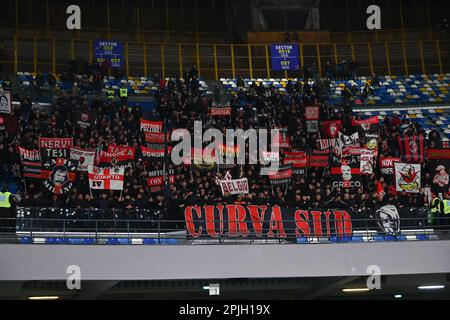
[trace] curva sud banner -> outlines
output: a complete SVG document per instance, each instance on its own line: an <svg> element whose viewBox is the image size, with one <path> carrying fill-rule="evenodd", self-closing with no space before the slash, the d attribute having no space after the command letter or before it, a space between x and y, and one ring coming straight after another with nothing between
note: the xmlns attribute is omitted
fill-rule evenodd
<svg viewBox="0 0 450 320"><path fill-rule="evenodd" d="M415 228L422 223L426 223L426 210L414 208L399 208L394 205L386 205L377 207L372 210L362 212L345 209L334 210L330 209L305 210L301 208L259 205L233 205L218 205L188 206L184 210L187 234L195 238L202 237L209 237L216 238L221 236L234 237L294 238L305 237L311 237L352 236L354 231L360 229L377 231L381 233L394 235L399 233L402 229ZM411 220L411 218L423 218L423 220Z"/></svg>

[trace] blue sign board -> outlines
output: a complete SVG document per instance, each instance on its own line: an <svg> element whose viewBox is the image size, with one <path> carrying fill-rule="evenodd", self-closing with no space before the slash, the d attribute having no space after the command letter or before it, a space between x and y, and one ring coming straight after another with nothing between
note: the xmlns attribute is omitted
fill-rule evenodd
<svg viewBox="0 0 450 320"><path fill-rule="evenodd" d="M116 68L122 68L123 64L123 43L115 41L101 40L99 41L95 41L94 46L94 57L96 62L101 64L106 60L111 67Z"/></svg>
<svg viewBox="0 0 450 320"><path fill-rule="evenodd" d="M285 70L299 70L299 49L298 45L294 44L271 44L271 52L272 70L276 71Z"/></svg>

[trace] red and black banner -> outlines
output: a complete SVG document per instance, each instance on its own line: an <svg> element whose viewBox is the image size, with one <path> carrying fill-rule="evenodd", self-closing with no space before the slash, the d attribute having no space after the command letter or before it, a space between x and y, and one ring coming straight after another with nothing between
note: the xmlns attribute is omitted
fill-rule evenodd
<svg viewBox="0 0 450 320"><path fill-rule="evenodd" d="M279 166L278 171L274 172L269 172L268 176L270 181L271 185L283 185L290 184L292 177L293 172L290 164L286 165L283 165Z"/></svg>
<svg viewBox="0 0 450 320"><path fill-rule="evenodd" d="M69 160L62 158L56 159L51 159L44 163L42 171L43 186L49 191L55 194L65 194L69 192L72 187L74 181L76 177L76 165Z"/></svg>
<svg viewBox="0 0 450 320"><path fill-rule="evenodd" d="M128 158L128 160L132 161L136 159L136 148L134 147L111 144L112 145L108 145L108 152L113 153L125 153L125 154Z"/></svg>
<svg viewBox="0 0 450 320"><path fill-rule="evenodd" d="M427 149L427 159L431 160L438 159L450 159L450 149Z"/></svg>
<svg viewBox="0 0 450 320"><path fill-rule="evenodd" d="M364 134L369 133L378 133L380 128L379 127L379 121L378 116L373 116L373 117L363 120L357 120L353 119L352 121L352 125L358 127L358 131L363 135L359 134L362 138Z"/></svg>
<svg viewBox="0 0 450 320"><path fill-rule="evenodd" d="M337 138L339 137L339 133L342 127L342 120L332 120L330 121L324 121L323 120L322 125L324 136L326 138Z"/></svg>
<svg viewBox="0 0 450 320"><path fill-rule="evenodd" d="M231 114L231 107L212 107L210 110L210 115L213 116L230 116Z"/></svg>
<svg viewBox="0 0 450 320"><path fill-rule="evenodd" d="M20 147L18 147L20 157L22 165L23 171L23 176L29 178L35 178L39 179L42 177L41 166L41 159L40 155L39 150L30 150Z"/></svg>
<svg viewBox="0 0 450 320"><path fill-rule="evenodd" d="M93 126L93 125L95 121L95 115L93 112L83 111L79 111L77 114L77 123L78 127L85 129Z"/></svg>
<svg viewBox="0 0 450 320"><path fill-rule="evenodd" d="M167 134L160 132L156 132L146 131L148 132L144 132L144 139L146 143L157 144L163 144L167 142L170 142L170 138L171 134L170 132L165 133Z"/></svg>
<svg viewBox="0 0 450 320"><path fill-rule="evenodd" d="M140 129L145 132L154 132L152 133L158 132L162 132L163 125L163 121L151 121L143 119L141 119L140 122Z"/></svg>
<svg viewBox="0 0 450 320"><path fill-rule="evenodd" d="M331 182L333 188L358 188L362 187L361 175L360 168L360 162L357 156L351 156L344 158L340 158L332 156L330 159L330 169L332 184Z"/></svg>
<svg viewBox="0 0 450 320"><path fill-rule="evenodd" d="M96 165L100 167L104 167L125 166L130 166L131 162L134 158L131 152L127 152L126 150L120 150L122 151L114 152L102 151L98 151L96 155Z"/></svg>
<svg viewBox="0 0 450 320"><path fill-rule="evenodd" d="M379 161L380 172L384 175L393 175L394 171L394 162L401 162L400 158L396 157L386 157L380 156Z"/></svg>
<svg viewBox="0 0 450 320"><path fill-rule="evenodd" d="M329 165L329 155L314 155L314 154L309 157L309 166L312 167L328 167Z"/></svg>
<svg viewBox="0 0 450 320"><path fill-rule="evenodd" d="M164 159L165 155L165 149L163 145L160 149L153 148L149 148L144 146L140 146L141 154L143 159L147 161L162 159ZM167 149L167 154L169 157L172 149L170 145Z"/></svg>
<svg viewBox="0 0 450 320"><path fill-rule="evenodd" d="M403 161L407 162L422 163L424 160L425 149L424 144L424 138L422 134L415 134L410 136L408 135L398 136L398 142Z"/></svg>
<svg viewBox="0 0 450 320"><path fill-rule="evenodd" d="M61 158L70 159L70 150L73 146L73 138L51 138L39 137L38 143L41 156L42 163L47 162L47 161L53 159Z"/></svg>
<svg viewBox="0 0 450 320"><path fill-rule="evenodd" d="M161 187L165 185L164 172L164 170L156 170L154 171L150 171L148 172L147 185L150 187ZM173 172L173 170L169 170L169 184L173 184L175 180L175 176Z"/></svg>
<svg viewBox="0 0 450 320"><path fill-rule="evenodd" d="M184 213L186 224L186 228L189 235L195 238L203 236L215 238L225 234L229 237L246 237L250 236L274 238L292 238L316 236L329 236L333 235L342 236L351 236L353 231L351 217L348 210L315 210L311 211L294 208L260 205L206 205L204 206L189 206L185 208Z"/></svg>
<svg viewBox="0 0 450 320"><path fill-rule="evenodd" d="M309 157L306 153L305 151L301 151L297 150L293 149L295 150L285 151L283 152L284 154L283 164L287 165L290 164L292 168L292 173L297 175L298 174L305 174L305 168L309 166Z"/></svg>
<svg viewBox="0 0 450 320"><path fill-rule="evenodd" d="M184 212L187 234L193 238L205 237L210 238L227 237L236 238L240 237L263 238L267 239L271 238L293 240L300 238L316 238L348 237L357 235L354 231L369 228L384 235L395 235L406 229L411 228L415 229L419 224L420 218L426 218L428 210L414 209L406 207L398 208L393 205L378 206L367 212L354 211L350 208L343 209L327 208L308 210L302 208L259 205L241 205L232 204L228 205L197 205L184 207Z"/></svg>

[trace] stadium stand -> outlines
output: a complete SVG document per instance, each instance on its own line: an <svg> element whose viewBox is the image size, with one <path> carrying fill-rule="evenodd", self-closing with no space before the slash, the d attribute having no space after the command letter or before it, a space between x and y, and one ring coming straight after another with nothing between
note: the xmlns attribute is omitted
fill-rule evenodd
<svg viewBox="0 0 450 320"><path fill-rule="evenodd" d="M2 180L16 181L19 189L24 190L21 206L80 208L110 208L115 207L124 209L147 208L165 209L187 203L260 203L301 205L306 208L320 207L327 203L343 202L346 206L362 208L378 201L376 192L379 181L387 191L392 182L392 177L383 177L373 174L368 176L363 187L356 190L332 188L329 171L319 167L310 167L306 175L294 176L285 192L279 185L272 189L268 178L259 176L257 167L249 165L242 167L236 166L230 170L233 177L248 177L251 193L245 195L223 195L214 181L216 173L225 174L225 169L209 170L170 165L176 178L166 191L161 188L155 193L147 183L147 173L164 168L164 161L143 161L139 153L125 173L125 185L122 193L95 190L93 198L86 173L80 173L71 191L63 195L54 194L42 188L39 180L23 179L17 146L37 151L37 137L74 137L74 147L107 150L109 144L124 145L137 148L145 143L139 129L139 121L144 115L139 107L129 108L123 103L102 98L88 99L78 94L71 94L71 85L63 82L56 76L56 85L61 89L54 94L50 108L44 109L30 108L27 100L21 102L21 106L5 117L7 121L6 130L1 132L2 160ZM337 119L343 120L342 132L349 135L357 130L351 120L376 116L381 120L379 144L380 156L401 157L397 137L407 132L414 135L424 135L427 147L440 148L448 141L450 123L446 116L448 108L442 107L373 109L362 107L357 112L341 104L341 108L332 104L336 92L340 92L340 83L362 85L366 79L361 78L344 82L332 82L330 101L318 92L320 88L314 84L288 88L289 80L244 79L246 96L236 90L236 79L221 79L231 93L231 117L208 117L209 110L213 105L213 98L206 84L201 81L192 86L195 80L169 79L158 84L146 78L117 80L107 76L103 81L104 87L120 88L120 84L125 84L133 94L140 94L144 91L153 95L158 102L158 107L144 118L155 121L165 120L165 129L192 128L194 120L210 120L204 123L204 129L215 126L222 129L239 126L286 127L292 148L304 150L309 154L319 150L318 139L325 137L323 130L308 134L304 116L305 107L312 103L320 106L320 124ZM448 75L431 76L381 77L372 101L389 104L394 98L391 94L413 95L418 91L421 103L439 102L430 100L424 92L441 92L445 100L448 96ZM400 205L422 207L428 205L423 187L418 194L411 194L391 192L381 201ZM79 113L88 113L93 116L91 125L80 125ZM19 74L22 84L29 85L36 78L29 74ZM173 219L175 210L164 210L164 218ZM425 162L425 172L432 172ZM148 86L138 89L137 84ZM432 182L428 181L423 186L429 186ZM259 82L262 86L250 86ZM389 93L388 98L382 93Z"/></svg>
<svg viewBox="0 0 450 320"><path fill-rule="evenodd" d="M405 105L426 104L450 102L449 88L450 84L450 73L441 75L437 74L424 75L394 76L382 76L378 77L379 85L375 86L373 96L368 99L367 103L374 106L391 105ZM340 81L336 80L331 81L330 86L330 104L340 105L341 101L341 91L344 86L350 88L356 85L358 92L364 87L365 83L373 81L370 77L361 76L355 80ZM247 78L242 80L244 81L246 88L253 83L260 84L267 88L273 86L284 92L289 82L301 81L303 83L305 79L249 79ZM220 78L222 84L233 94L237 94L237 88L236 79Z"/></svg>

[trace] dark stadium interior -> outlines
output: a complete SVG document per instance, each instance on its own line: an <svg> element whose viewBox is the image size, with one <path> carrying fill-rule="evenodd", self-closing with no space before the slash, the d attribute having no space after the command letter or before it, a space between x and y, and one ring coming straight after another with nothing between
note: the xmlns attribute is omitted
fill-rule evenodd
<svg viewBox="0 0 450 320"><path fill-rule="evenodd" d="M450 79L449 0L115 0L2 0L0 33L0 299L27 299L33 296L56 296L61 299L324 299L450 299L450 251L436 254L441 245L450 243ZM212 278L202 279L195 272L195 264L184 270L193 279L166 276L162 267L140 280L82 280L82 290L68 290L53 262L77 263L65 257L55 257L55 248L105 248L105 257L96 257L100 263L119 262L110 250L142 248L193 248L211 245L227 247L254 246L289 248L287 261L295 256L300 246L347 246L348 254L335 264L352 261L360 268L361 247L372 245L387 252L366 263L396 269L381 277L382 290L347 292L341 290L364 287L368 276L349 276L348 269L317 277L300 268L291 273L291 266L272 279L259 276L269 269L264 250L255 253L261 273L243 278L224 277L226 266ZM271 149L257 154L259 162L250 164L251 146L261 147L262 141L239 143L243 130L227 145L221 140L211 165L204 154L207 142L189 143L190 156L183 152L182 161L175 163L172 151L177 146L173 133L180 129L187 129L189 138L198 136L197 122L203 133L210 128L223 133L228 129L270 131ZM23 276L24 266L14 269L14 261L3 258L24 259L21 249L38 248L49 253L48 267L34 272L35 280ZM400 256L413 243L425 243L411 274L406 263L392 266L388 257ZM81 11L81 29L68 30L67 6L78 5ZM381 7L381 29L369 30L367 8L373 4ZM245 164L216 164L216 157L244 155ZM281 168L264 175L264 157L275 157ZM219 282L220 296L210 296L203 287ZM441 290L418 290L418 285L444 285ZM174 253L174 265L186 266L183 255ZM329 257L318 254L312 260L327 265ZM144 263L150 257L136 255L133 261ZM169 259L169 249L153 259ZM28 256L31 267L40 257ZM436 259L436 268L430 268L430 259ZM140 269L128 265L130 274ZM89 255L80 249L79 258Z"/></svg>
<svg viewBox="0 0 450 320"><path fill-rule="evenodd" d="M366 277L341 277L260 279L256 278L240 279L169 280L165 281L87 281L83 283L82 290L67 290L65 282L49 281L5 282L0 283L0 297L4 299L26 299L31 296L58 296L62 299L158 299L205 300L232 299L255 300L285 300L300 299L304 300L315 299L381 299L394 300L396 294L401 294L403 300L429 299L446 299L450 298L450 292L448 288L449 278L449 274L383 276L381 282L383 290L366 292L350 293L342 292L342 288L360 288L365 286ZM424 292L417 289L417 285L422 283L440 283L448 285L446 289L433 292ZM220 296L210 296L203 287L212 283L220 283Z"/></svg>

